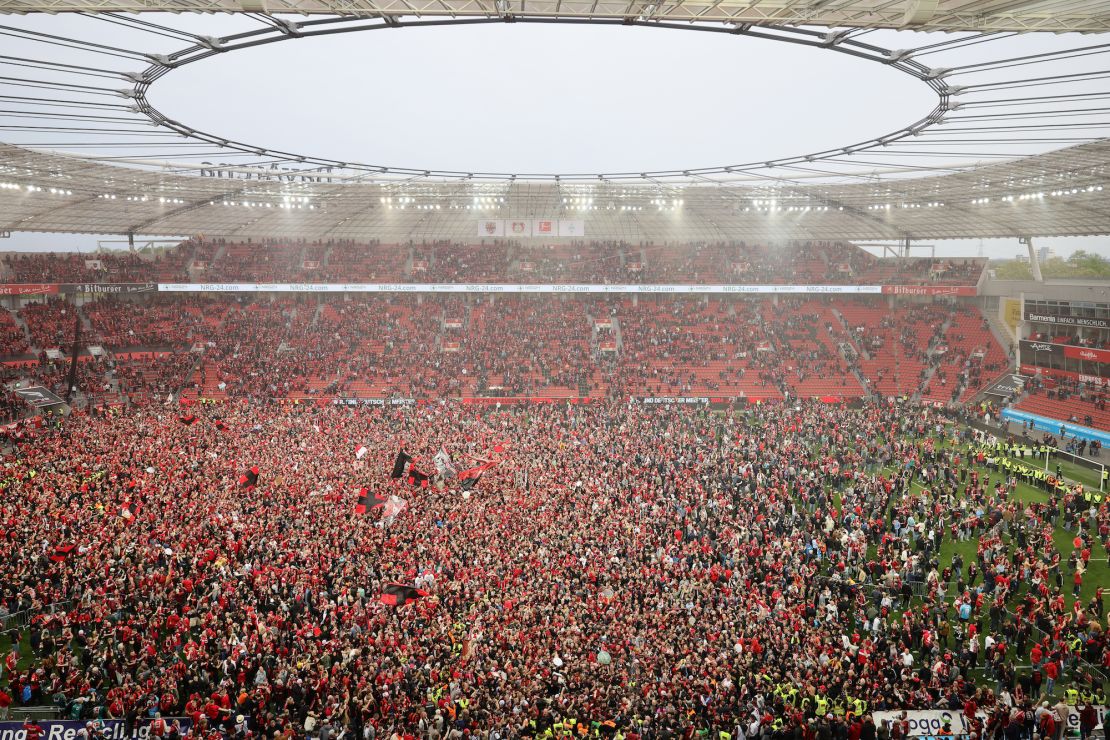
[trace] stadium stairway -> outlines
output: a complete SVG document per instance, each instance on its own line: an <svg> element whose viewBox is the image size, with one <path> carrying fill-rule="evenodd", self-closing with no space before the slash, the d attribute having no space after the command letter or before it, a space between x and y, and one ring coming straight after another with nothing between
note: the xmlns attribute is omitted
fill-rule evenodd
<svg viewBox="0 0 1110 740"><path fill-rule="evenodd" d="M1015 355L1014 349L1016 337L1011 334L1009 328L1001 321L997 315L997 309L992 310L988 309L983 311L989 326L996 339L1000 345L1006 352L1012 363Z"/></svg>
<svg viewBox="0 0 1110 740"><path fill-rule="evenodd" d="M31 337L29 328L24 318L20 316L18 311L10 311L9 313L15 323L21 330L26 340L28 347L31 347Z"/></svg>
<svg viewBox="0 0 1110 740"><path fill-rule="evenodd" d="M922 400L924 394L930 387L930 383L936 374L940 364L938 360L932 360L925 370L925 373L921 380L916 391L912 396L912 400L916 402ZM939 336L946 337L952 324L951 317L944 319ZM941 400L933 398L932 400Z"/></svg>

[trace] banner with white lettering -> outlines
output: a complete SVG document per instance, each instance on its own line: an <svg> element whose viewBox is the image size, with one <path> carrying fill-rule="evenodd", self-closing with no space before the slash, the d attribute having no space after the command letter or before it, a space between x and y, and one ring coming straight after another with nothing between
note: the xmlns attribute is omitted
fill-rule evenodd
<svg viewBox="0 0 1110 740"><path fill-rule="evenodd" d="M882 286L852 285L721 285L555 284L520 284L498 283L470 284L450 283L227 283L158 283L159 292L197 293L244 293L267 292L302 293L494 293L517 294L573 293L592 294L808 294L878 294L882 292Z"/></svg>
<svg viewBox="0 0 1110 740"><path fill-rule="evenodd" d="M127 722L118 718L101 721L104 737L108 740L144 740L150 736L150 719L138 720L129 734L127 730ZM39 720L42 740L73 740L79 730L84 729L87 723L83 720ZM0 723L0 740L26 740L27 735L23 722L5 721ZM192 729L193 723L189 717L164 717L167 727L177 720L184 734Z"/></svg>
<svg viewBox="0 0 1110 740"><path fill-rule="evenodd" d="M970 730L962 711L936 710L908 710L906 713L909 724L909 736L937 736L943 729L945 722L951 723L951 734L956 735L968 734ZM1079 710L1075 707L1069 707L1065 728L1068 734L1078 734L1079 726ZM876 726L881 726L883 721L897 722L903 712L897 711L876 711L872 713ZM1106 711L1106 707L1096 707L1098 718L1098 727L1102 727ZM985 721L988 717L981 711L978 716Z"/></svg>

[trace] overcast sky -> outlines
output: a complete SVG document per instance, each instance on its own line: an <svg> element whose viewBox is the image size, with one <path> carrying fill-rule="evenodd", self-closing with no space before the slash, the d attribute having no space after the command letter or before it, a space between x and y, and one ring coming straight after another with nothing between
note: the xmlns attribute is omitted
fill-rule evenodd
<svg viewBox="0 0 1110 740"><path fill-rule="evenodd" d="M216 56L171 72L151 87L148 98L161 112L201 130L271 148L383 165L467 171L582 172L681 169L769 159L824 149L881 135L920 119L937 103L929 87L891 68L837 53L751 38L639 28L498 24L486 26L389 30L283 42ZM183 45L77 15L18 17L21 27L86 37L92 27L98 41L165 52ZM244 16L180 16L166 19L175 26L218 37L258 25ZM98 237L17 235L0 242L0 249L96 248ZM1077 44L1077 36L1034 35L1006 41L1023 54ZM910 48L950 37L937 34L877 32L867 39L892 48ZM1110 239L1045 239L1044 244L1066 254L1079 247L1110 256ZM1010 257L1019 250L1015 240L987 240L982 246L989 257ZM938 254L976 254L978 240L937 243ZM990 56L982 45L960 50L965 63Z"/></svg>

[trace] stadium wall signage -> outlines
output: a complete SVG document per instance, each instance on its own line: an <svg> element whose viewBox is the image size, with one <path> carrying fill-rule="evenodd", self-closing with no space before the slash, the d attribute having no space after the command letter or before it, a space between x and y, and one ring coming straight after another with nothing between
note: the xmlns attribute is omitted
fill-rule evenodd
<svg viewBox="0 0 1110 740"><path fill-rule="evenodd" d="M159 286L155 283L81 283L79 284L62 284L58 286L60 292L65 294L78 293L113 294L114 295L156 292Z"/></svg>
<svg viewBox="0 0 1110 740"><path fill-rule="evenodd" d="M643 397L640 402L646 405L661 404L671 405L686 404L693 404L698 405L710 403L710 398L706 397Z"/></svg>
<svg viewBox="0 0 1110 740"><path fill-rule="evenodd" d="M1063 350L1064 356L1073 359L1103 363L1110 363L1110 351L1070 345L1066 345Z"/></svg>
<svg viewBox="0 0 1110 740"><path fill-rule="evenodd" d="M869 285L787 285L721 284L709 285L671 284L535 284L485 283L481 284L407 283L364 283L352 284L330 283L158 283L158 292L212 292L235 293L269 292L316 293L489 293L522 294L571 293L594 294L876 294L914 296L975 296L975 286L891 286Z"/></svg>
<svg viewBox="0 0 1110 740"><path fill-rule="evenodd" d="M359 405L366 406L408 406L418 404L417 400L413 398L394 398L390 399L378 398L359 398L338 398L331 401L336 405L342 405L355 406Z"/></svg>
<svg viewBox="0 0 1110 740"><path fill-rule="evenodd" d="M1024 321L1035 323L1044 323L1057 325L1091 327L1096 328L1110 328L1110 320L1105 319L1067 316L1053 314L1037 313L1030 311L1026 309L1023 314Z"/></svg>
<svg viewBox="0 0 1110 740"><path fill-rule="evenodd" d="M1023 339L1020 343L1020 348L1026 360L1040 360L1044 354L1053 359L1061 359L1065 356L1064 351L1064 345L1045 342L1035 342Z"/></svg>
<svg viewBox="0 0 1110 740"><path fill-rule="evenodd" d="M807 294L815 295L830 294L850 295L871 294L906 296L953 296L968 297L978 295L975 286L929 286L729 284L702 285L680 284L523 284L493 283L476 284L404 283L211 283L116 283L0 284L0 296L72 294L76 293L121 295L155 292L202 293L415 293L594 294Z"/></svg>
<svg viewBox="0 0 1110 740"><path fill-rule="evenodd" d="M1003 419L1017 423L1030 422L1034 429L1060 435L1062 429L1067 436L1082 440L1097 440L1104 446L1110 446L1110 434L1102 431L1077 424L1026 412L1010 408L1002 409L1001 415Z"/></svg>
<svg viewBox="0 0 1110 740"><path fill-rule="evenodd" d="M884 294L914 296L948 296L969 297L977 295L977 288L973 286L917 286L895 285L893 286L882 286L881 292Z"/></svg>
<svg viewBox="0 0 1110 740"><path fill-rule="evenodd" d="M1102 386L1110 385L1110 378L1106 378L1087 374L1049 368L1044 368L1029 364L1022 364L1019 369L1022 374L1031 376L1039 374L1050 377L1075 381Z"/></svg>
<svg viewBox="0 0 1110 740"><path fill-rule="evenodd" d="M970 734L971 730L962 711L934 710L906 710L910 736L939 736L946 722L950 723L952 735L958 736ZM1070 735L1079 733L1079 711L1074 707L1069 706L1065 726L1066 733ZM872 713L876 727L881 726L883 721L897 722L903 712L897 711L876 711ZM1106 711L1106 707L1096 707L1098 718L1098 727L1102 727ZM985 721L989 718L985 712L979 712L978 716Z"/></svg>
<svg viewBox="0 0 1110 740"><path fill-rule="evenodd" d="M145 740L149 735L151 719L137 721L129 735L125 720L111 719L102 721L105 740ZM78 731L85 728L86 724L85 720L39 720L39 725L42 730L42 740L74 740ZM26 731L21 720L0 722L0 740L26 740ZM193 726L192 718L184 717L164 717L167 727L176 719L184 732L188 732Z"/></svg>
<svg viewBox="0 0 1110 740"><path fill-rule="evenodd" d="M0 284L0 295L38 295L57 294L60 287L56 284Z"/></svg>
<svg viewBox="0 0 1110 740"><path fill-rule="evenodd" d="M1071 359L1091 362L1110 363L1110 351L1080 346L1021 340L1021 351L1031 353L1025 356L1026 360L1032 359L1036 360L1046 353L1052 358L1057 359L1065 357Z"/></svg>

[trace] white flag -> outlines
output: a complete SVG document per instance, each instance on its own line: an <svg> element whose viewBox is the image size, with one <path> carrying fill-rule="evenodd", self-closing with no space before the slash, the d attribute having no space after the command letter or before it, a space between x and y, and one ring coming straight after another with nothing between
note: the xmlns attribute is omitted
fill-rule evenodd
<svg viewBox="0 0 1110 740"><path fill-rule="evenodd" d="M478 237L500 237L505 235L505 221L498 219L486 219L478 222Z"/></svg>
<svg viewBox="0 0 1110 740"><path fill-rule="evenodd" d="M356 453L356 459L361 460L368 452L368 447L362 445L357 448Z"/></svg>
<svg viewBox="0 0 1110 740"><path fill-rule="evenodd" d="M504 223L505 229L505 235L511 237L530 237L532 234L532 225L530 221L520 220L509 220Z"/></svg>
<svg viewBox="0 0 1110 740"><path fill-rule="evenodd" d="M532 224L532 236L558 236L558 223L554 220L534 220Z"/></svg>
<svg viewBox="0 0 1110 740"><path fill-rule="evenodd" d="M580 237L584 236L584 220L560 220L558 223L558 235L561 237Z"/></svg>
<svg viewBox="0 0 1110 740"><path fill-rule="evenodd" d="M406 508L407 504L406 500L392 494L383 506L382 525L386 527L390 526L401 512Z"/></svg>
<svg viewBox="0 0 1110 740"><path fill-rule="evenodd" d="M449 454L442 448L434 457L433 461L436 468L437 472L441 478L446 478L456 476L456 470Z"/></svg>

